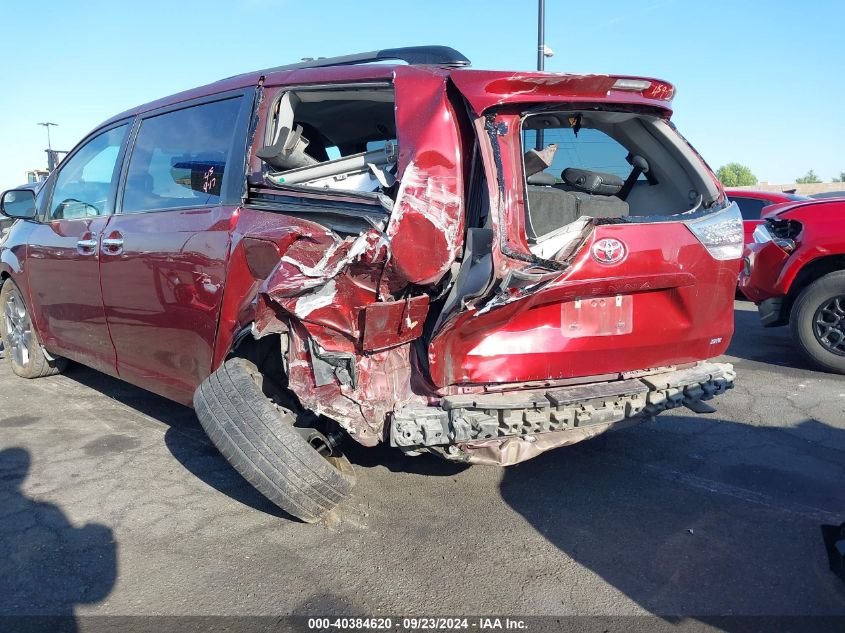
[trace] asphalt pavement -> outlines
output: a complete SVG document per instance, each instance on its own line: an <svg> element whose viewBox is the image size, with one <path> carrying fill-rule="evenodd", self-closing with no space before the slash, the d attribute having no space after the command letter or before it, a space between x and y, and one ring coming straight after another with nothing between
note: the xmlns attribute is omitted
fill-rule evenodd
<svg viewBox="0 0 845 633"><path fill-rule="evenodd" d="M719 412L700 416L685 410L505 469L480 466L465 468L428 456L410 458L388 448L350 450L359 481L352 497L323 525L307 525L290 519L242 480L208 442L191 410L75 364L62 376L29 381L13 377L5 361L0 366L0 614L344 614L470 614L845 615L845 584L829 570L820 525L845 522L845 378L813 370L794 350L785 329L762 330L752 305L737 301L737 331L727 359L739 372L736 388L714 402Z"/></svg>

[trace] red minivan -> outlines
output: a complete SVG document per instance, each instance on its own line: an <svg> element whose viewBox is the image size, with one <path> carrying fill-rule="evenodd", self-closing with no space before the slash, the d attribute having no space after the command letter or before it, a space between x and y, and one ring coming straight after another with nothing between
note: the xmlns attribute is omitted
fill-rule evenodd
<svg viewBox="0 0 845 633"><path fill-rule="evenodd" d="M411 455L428 452L461 462L509 465L676 406L710 410L703 402L733 385L732 366L706 361L724 352L732 335L734 291L743 242L741 217L710 170L670 122L673 87L664 81L632 77L472 70L466 57L448 47L410 47L313 61L241 75L132 109L103 123L69 153L38 195L15 189L2 194L2 213L18 219L0 248L2 335L14 373L28 378L58 373L69 358L193 407L213 442L240 473L277 505L305 521L317 521L350 494L355 475L338 448L345 435L368 447L385 441Z"/></svg>

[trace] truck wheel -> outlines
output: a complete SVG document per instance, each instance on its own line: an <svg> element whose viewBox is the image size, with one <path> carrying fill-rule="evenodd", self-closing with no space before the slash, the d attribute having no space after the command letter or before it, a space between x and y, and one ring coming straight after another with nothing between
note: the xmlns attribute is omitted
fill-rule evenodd
<svg viewBox="0 0 845 633"><path fill-rule="evenodd" d="M816 364L828 371L845 374L845 271L836 271L823 276L806 287L799 295L794 304L790 318L790 325L793 338L801 352Z"/></svg>
<svg viewBox="0 0 845 633"><path fill-rule="evenodd" d="M242 358L231 358L201 384L194 396L194 406L200 422L210 439L236 470L267 498L290 514L308 523L316 522L351 494L355 479L352 467L345 457L331 453L330 447L308 438L307 430L294 427L295 416L291 411L272 402L261 388L263 377L254 364ZM313 437L323 437L315 431Z"/></svg>
<svg viewBox="0 0 845 633"><path fill-rule="evenodd" d="M28 379L50 376L60 373L66 367L67 361L59 357L51 360L46 357L34 331L28 309L18 288L13 281L7 279L0 290L0 335L5 353L15 374Z"/></svg>

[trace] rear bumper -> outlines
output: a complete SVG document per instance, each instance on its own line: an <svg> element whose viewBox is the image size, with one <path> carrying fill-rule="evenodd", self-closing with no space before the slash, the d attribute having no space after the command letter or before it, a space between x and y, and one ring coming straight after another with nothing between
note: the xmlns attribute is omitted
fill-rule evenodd
<svg viewBox="0 0 845 633"><path fill-rule="evenodd" d="M563 388L526 390L500 394L462 395L445 397L439 406L401 408L394 413L390 431L391 444L409 451L433 449L447 457L464 461L505 465L522 461L551 448L573 443L593 436L619 423L650 417L664 410L682 406L696 407L697 403L722 393L733 386L735 375L732 365L708 362L684 369L662 370L625 379Z"/></svg>

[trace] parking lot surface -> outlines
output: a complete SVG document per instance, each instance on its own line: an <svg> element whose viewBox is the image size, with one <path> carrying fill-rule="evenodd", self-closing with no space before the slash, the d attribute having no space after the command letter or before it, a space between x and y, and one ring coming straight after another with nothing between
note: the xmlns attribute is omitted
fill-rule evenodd
<svg viewBox="0 0 845 633"><path fill-rule="evenodd" d="M350 450L359 480L352 497L323 525L303 525L276 509L230 468L205 437L192 411L76 364L64 376L30 381L14 378L4 361L0 367L0 613L85 614L550 614L845 615L845 584L830 572L819 526L845 522L845 379L812 370L795 352L785 329L763 330L752 305L737 301L735 339L725 359L735 363L739 374L736 388L714 402L719 412L700 416L684 410L504 469L479 466L465 468L426 456L410 458L388 448Z"/></svg>

